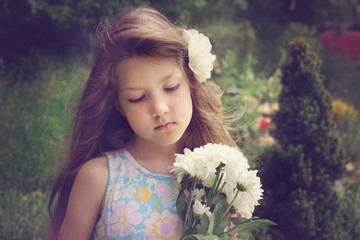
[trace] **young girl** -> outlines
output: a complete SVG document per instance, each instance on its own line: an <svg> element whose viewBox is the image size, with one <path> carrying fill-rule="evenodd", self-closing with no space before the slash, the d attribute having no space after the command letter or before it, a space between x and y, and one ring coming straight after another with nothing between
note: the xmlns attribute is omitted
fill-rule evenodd
<svg viewBox="0 0 360 240"><path fill-rule="evenodd" d="M168 172L175 159L174 153L181 153L184 148L192 149L208 143L221 143L236 146L222 120L220 100L205 81L209 76L215 56L210 54L211 46L207 38L194 30L187 31L174 26L160 13L150 8L140 8L129 10L100 24L100 35L91 72L86 83L74 118L68 162L55 182L49 203L51 222L47 235L47 239L179 239L181 235L181 223L176 211L176 199L179 187L176 183L176 178Z"/></svg>

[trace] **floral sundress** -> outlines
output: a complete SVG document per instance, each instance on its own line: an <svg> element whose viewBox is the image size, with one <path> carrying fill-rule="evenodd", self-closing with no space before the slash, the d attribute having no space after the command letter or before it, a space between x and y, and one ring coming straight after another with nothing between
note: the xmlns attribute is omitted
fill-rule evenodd
<svg viewBox="0 0 360 240"><path fill-rule="evenodd" d="M124 148L123 149L105 154L107 160L108 170L108 178L105 197L100 216L96 224L93 234L93 239L106 239L110 240L121 239L129 239L133 240L152 239L162 240L169 239L180 239L182 229L182 225L176 211L176 199L178 194L179 188L178 184L174 175L154 173L145 168Z"/></svg>

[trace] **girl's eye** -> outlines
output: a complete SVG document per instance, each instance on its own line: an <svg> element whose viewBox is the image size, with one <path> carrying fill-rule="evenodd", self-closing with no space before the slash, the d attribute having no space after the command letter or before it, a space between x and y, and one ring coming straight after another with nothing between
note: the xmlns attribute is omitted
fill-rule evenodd
<svg viewBox="0 0 360 240"><path fill-rule="evenodd" d="M129 99L128 101L131 103L137 103L141 102L144 98L146 96L141 96L141 97L134 99Z"/></svg>
<svg viewBox="0 0 360 240"><path fill-rule="evenodd" d="M178 84L172 87L168 87L163 89L167 92L172 92L176 90L180 87L180 84Z"/></svg>

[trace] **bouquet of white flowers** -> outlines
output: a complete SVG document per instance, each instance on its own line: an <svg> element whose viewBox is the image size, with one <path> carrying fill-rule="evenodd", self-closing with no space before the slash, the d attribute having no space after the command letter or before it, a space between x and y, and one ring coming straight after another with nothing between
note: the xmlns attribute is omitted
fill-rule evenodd
<svg viewBox="0 0 360 240"><path fill-rule="evenodd" d="M258 205L263 193L261 186L260 178L256 175L258 170L249 170L250 167L247 160L240 151L235 148L220 144L211 144L211 143L193 150L185 149L183 154L176 154L176 159L170 171L177 175L177 181L182 185L177 200L177 210L179 215L183 222L183 239L228 239L237 234L238 237L245 238L251 235L250 231L261 226L273 224L271 221L263 219L256 219L251 217L256 205Z"/></svg>

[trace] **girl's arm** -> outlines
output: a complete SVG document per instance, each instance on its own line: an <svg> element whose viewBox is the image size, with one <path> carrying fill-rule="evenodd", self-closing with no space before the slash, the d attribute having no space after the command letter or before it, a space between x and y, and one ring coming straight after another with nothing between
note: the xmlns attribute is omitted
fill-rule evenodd
<svg viewBox="0 0 360 240"><path fill-rule="evenodd" d="M90 239L97 219L100 211L105 193L108 174L105 157L99 157L86 162L80 169L75 180L70 194L66 212L59 234L59 240L75 240Z"/></svg>

